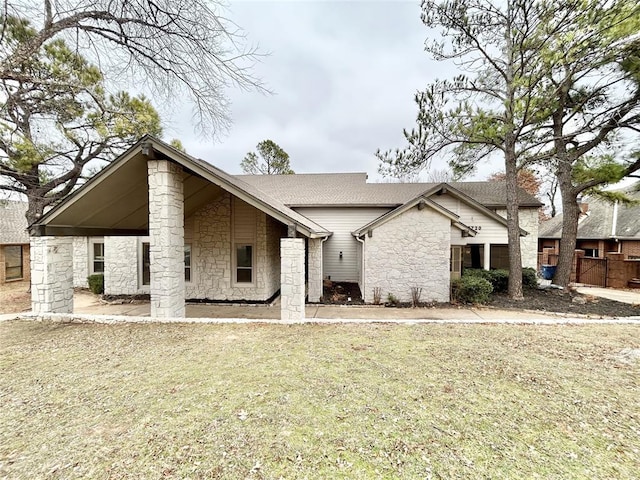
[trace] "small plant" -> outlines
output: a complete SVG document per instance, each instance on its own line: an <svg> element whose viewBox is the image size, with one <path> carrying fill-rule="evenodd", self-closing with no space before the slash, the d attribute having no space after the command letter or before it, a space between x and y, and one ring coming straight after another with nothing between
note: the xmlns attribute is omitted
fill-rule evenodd
<svg viewBox="0 0 640 480"><path fill-rule="evenodd" d="M373 290L373 304L378 305L380 305L381 301L381 299L382 291L380 287L374 287Z"/></svg>
<svg viewBox="0 0 640 480"><path fill-rule="evenodd" d="M94 294L104 294L104 274L95 274L87 277L89 288Z"/></svg>
<svg viewBox="0 0 640 480"><path fill-rule="evenodd" d="M388 293L387 298L387 302L389 305L396 306L399 304L399 300L396 296L391 293Z"/></svg>
<svg viewBox="0 0 640 480"><path fill-rule="evenodd" d="M523 277L522 283L525 288L537 288L538 284L537 283L537 279L536 270L529 267L527 267L522 269L522 279Z"/></svg>
<svg viewBox="0 0 640 480"><path fill-rule="evenodd" d="M452 299L457 302L471 304L480 304L487 303L493 290L491 283L486 279L475 276L464 276L452 282Z"/></svg>
<svg viewBox="0 0 640 480"><path fill-rule="evenodd" d="M418 307L420 303L420 299L422 291L422 287L411 287L412 307L414 308Z"/></svg>

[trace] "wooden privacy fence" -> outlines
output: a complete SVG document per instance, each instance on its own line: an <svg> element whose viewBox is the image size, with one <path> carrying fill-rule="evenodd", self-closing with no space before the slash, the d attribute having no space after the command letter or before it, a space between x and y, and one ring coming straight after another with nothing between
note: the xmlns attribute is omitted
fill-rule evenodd
<svg viewBox="0 0 640 480"><path fill-rule="evenodd" d="M576 263L576 281L579 283L602 287L607 287L608 259L606 258L578 257Z"/></svg>

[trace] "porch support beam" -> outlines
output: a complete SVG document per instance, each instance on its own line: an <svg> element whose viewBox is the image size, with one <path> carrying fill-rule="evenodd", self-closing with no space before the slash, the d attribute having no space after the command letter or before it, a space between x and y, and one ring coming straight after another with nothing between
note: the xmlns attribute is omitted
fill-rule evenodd
<svg viewBox="0 0 640 480"><path fill-rule="evenodd" d="M305 317L305 247L303 238L281 238L281 319L288 321L302 321Z"/></svg>
<svg viewBox="0 0 640 480"><path fill-rule="evenodd" d="M483 247L483 251L484 255L483 264L484 270L490 270L491 260L491 244L489 243L485 243Z"/></svg>
<svg viewBox="0 0 640 480"><path fill-rule="evenodd" d="M31 237L30 253L31 273L31 288L32 310L35 314L48 313L73 313L73 258L72 237L57 237L44 236L40 237Z"/></svg>
<svg viewBox="0 0 640 480"><path fill-rule="evenodd" d="M161 318L185 318L184 245L184 199L182 173L182 167L175 163L164 160L149 159L148 164L149 202L150 271L151 316Z"/></svg>

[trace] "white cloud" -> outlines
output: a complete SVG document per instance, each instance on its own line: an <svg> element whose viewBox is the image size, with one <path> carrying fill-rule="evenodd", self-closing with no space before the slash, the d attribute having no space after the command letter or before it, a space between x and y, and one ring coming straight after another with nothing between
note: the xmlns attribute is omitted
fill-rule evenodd
<svg viewBox="0 0 640 480"><path fill-rule="evenodd" d="M419 2L231 2L229 17L245 30L250 44L257 44L262 52L270 52L255 68L256 73L275 94L269 95L236 90L228 91L234 126L216 145L195 135L188 106L172 117L166 136L180 138L188 151L232 173L240 173L240 160L259 142L268 138L282 146L290 155L293 169L298 172L366 171L373 180L378 176L375 151L404 146L402 129L414 126L416 110L412 95L437 77L450 76L441 65L431 60L422 48L429 30L421 24Z"/></svg>

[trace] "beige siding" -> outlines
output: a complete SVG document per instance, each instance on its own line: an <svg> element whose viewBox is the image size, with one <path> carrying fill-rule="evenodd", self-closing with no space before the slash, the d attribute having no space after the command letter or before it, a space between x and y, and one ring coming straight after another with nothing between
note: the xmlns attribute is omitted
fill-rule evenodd
<svg viewBox="0 0 640 480"><path fill-rule="evenodd" d="M451 243L456 245L475 244L506 244L508 239L506 226L499 222L489 217L458 199L448 195L443 195L439 196L433 196L429 198L459 216L461 222L468 226L473 228L480 227L480 229L475 237L461 237L460 230L456 228L451 228Z"/></svg>
<svg viewBox="0 0 640 480"><path fill-rule="evenodd" d="M257 209L242 201L234 197L233 202L233 211L234 239L235 243L243 242L250 243L254 243L256 238L256 233Z"/></svg>
<svg viewBox="0 0 640 480"><path fill-rule="evenodd" d="M366 224L387 212L389 208L296 208L298 212L334 233L324 244L323 253L323 272L324 278L331 276L331 280L338 281L359 282L361 266L358 255L361 246L351 233ZM341 250L343 254L340 259Z"/></svg>

